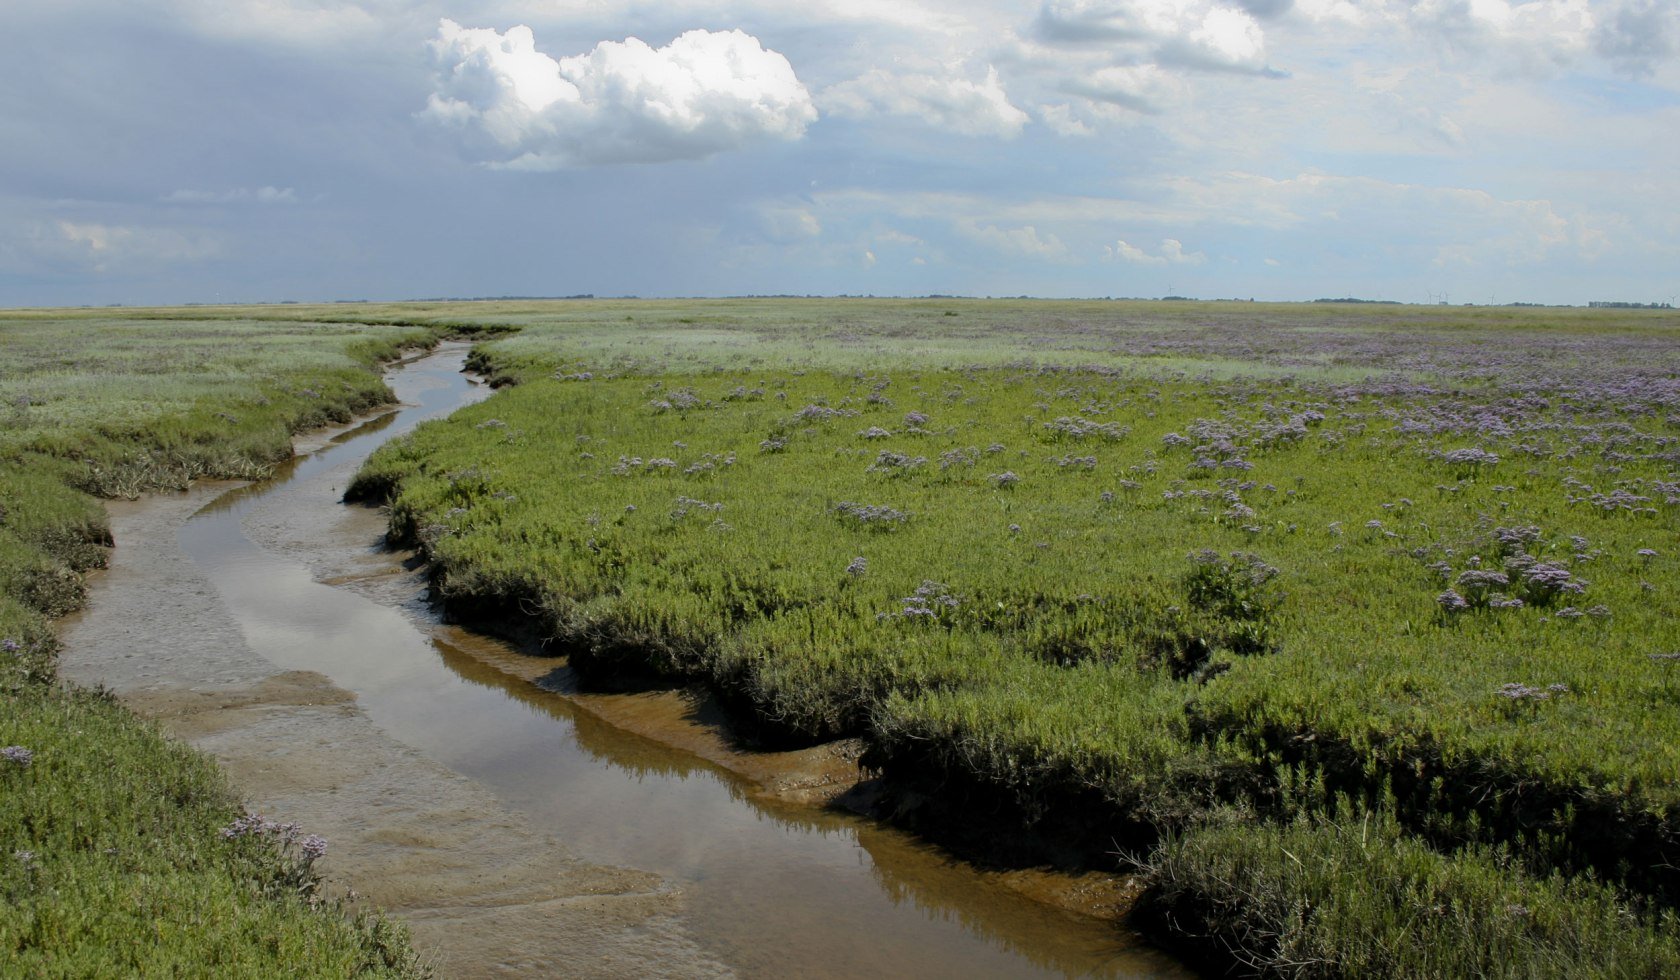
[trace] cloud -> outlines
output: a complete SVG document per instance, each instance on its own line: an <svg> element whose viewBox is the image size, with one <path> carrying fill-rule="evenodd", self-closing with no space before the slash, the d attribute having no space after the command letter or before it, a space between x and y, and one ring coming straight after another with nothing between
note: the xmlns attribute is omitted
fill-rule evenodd
<svg viewBox="0 0 1680 980"><path fill-rule="evenodd" d="M1463 264L1519 266L1543 262L1561 250L1589 260L1605 253L1611 242L1601 223L1583 215L1562 214L1546 199L1501 199L1482 189L1395 183L1368 177L1307 173L1281 180L1255 175L1232 173L1206 180L1172 179L1170 196L1187 207L1230 222L1280 230L1291 228L1315 229L1326 236L1341 228L1371 237L1386 228L1385 247L1397 251L1428 251L1434 265Z"/></svg>
<svg viewBox="0 0 1680 980"><path fill-rule="evenodd" d="M798 140L818 113L786 57L762 47L756 38L737 30L724 32L690 31L657 49L632 36L622 42L604 41L586 54L556 60L536 50L532 30L519 25L502 34L490 29L470 29L445 18L429 46L437 72L435 88L421 117L481 135L500 166L543 171L573 166L700 159L768 140Z"/></svg>
<svg viewBox="0 0 1680 980"><path fill-rule="evenodd" d="M256 188L239 188L221 191L179 189L161 199L164 204L231 204L240 203L275 204L293 204L298 200L295 189L288 187L261 186Z"/></svg>
<svg viewBox="0 0 1680 980"><path fill-rule="evenodd" d="M922 246L927 243L921 238L892 228L888 228L874 235L874 240L879 243L903 246Z"/></svg>
<svg viewBox="0 0 1680 980"><path fill-rule="evenodd" d="M388 27L390 19L407 15L413 7L407 0L141 0L133 6L157 8L153 12L217 38L308 46L335 45L350 40L377 36L382 27Z"/></svg>
<svg viewBox="0 0 1680 980"><path fill-rule="evenodd" d="M218 256L221 251L220 242L206 233L157 227L60 220L35 224L19 244L36 261L61 269L74 268L97 274L150 270L185 262L194 262ZM20 251L16 245L10 251Z"/></svg>
<svg viewBox="0 0 1680 980"><path fill-rule="evenodd" d="M1338 22L1357 28L1364 36L1405 31L1430 43L1439 57L1480 68L1495 65L1533 75L1549 75L1577 66L1595 55L1623 74L1646 75L1680 51L1680 7L1671 0L1370 0L1362 5L1343 0L1297 0L1292 11L1307 22Z"/></svg>
<svg viewBox="0 0 1680 980"><path fill-rule="evenodd" d="M928 74L895 74L879 68L826 89L821 96L825 110L835 115L865 118L878 114L913 117L939 129L970 136L1017 137L1030 116L1010 102L995 68L989 66L985 78L978 82L959 77L945 77Z"/></svg>
<svg viewBox="0 0 1680 980"><path fill-rule="evenodd" d="M1222 3L1211 0L1044 0L1035 25L1035 33L1044 42L1054 45L1132 44L1150 52L1151 61L1202 68L1261 71L1266 68L1264 32L1249 10L1237 3ZM1269 12L1277 4L1256 4Z"/></svg>
<svg viewBox="0 0 1680 980"><path fill-rule="evenodd" d="M1064 103L1037 106L1040 121L1058 135L1069 137L1087 137L1096 134L1096 129L1084 121L1071 105Z"/></svg>
<svg viewBox="0 0 1680 980"><path fill-rule="evenodd" d="M1067 92L1091 100L1146 114L1157 114L1184 97L1184 84L1154 64L1106 67L1067 82L1063 88Z"/></svg>
<svg viewBox="0 0 1680 980"><path fill-rule="evenodd" d="M1067 247L1056 235L1048 233L1041 235L1033 225L1006 229L991 225L982 226L971 222L959 222L956 227L964 237L999 252L1048 260L1057 260L1065 257L1068 253Z"/></svg>
<svg viewBox="0 0 1680 980"><path fill-rule="evenodd" d="M1676 7L1672 0L1624 0L1607 16L1594 25L1592 44L1599 55L1629 74L1647 75L1653 72L1657 64L1674 56L1680 43L1680 7Z"/></svg>
<svg viewBox="0 0 1680 980"><path fill-rule="evenodd" d="M1420 3L1399 5L1390 0L1387 9L1388 18L1408 21L1415 30L1432 35L1448 49L1469 57L1492 50L1530 71L1548 70L1565 65L1586 51L1595 19L1585 0L1542 0L1514 5L1507 0L1424 0Z"/></svg>
<svg viewBox="0 0 1680 980"><path fill-rule="evenodd" d="M1104 259L1110 261L1118 260L1141 265L1201 265L1207 260L1203 252L1186 252L1180 240L1168 238L1161 241L1159 254L1152 254L1123 240L1118 240L1114 246L1104 247Z"/></svg>
<svg viewBox="0 0 1680 980"><path fill-rule="evenodd" d="M1269 19L1279 17L1289 12L1294 7L1294 0L1238 0L1238 4L1251 15L1263 19Z"/></svg>
<svg viewBox="0 0 1680 980"><path fill-rule="evenodd" d="M820 221L812 211L804 207L774 206L762 206L758 215L761 232L772 241L788 243L815 238L821 235L822 229Z"/></svg>

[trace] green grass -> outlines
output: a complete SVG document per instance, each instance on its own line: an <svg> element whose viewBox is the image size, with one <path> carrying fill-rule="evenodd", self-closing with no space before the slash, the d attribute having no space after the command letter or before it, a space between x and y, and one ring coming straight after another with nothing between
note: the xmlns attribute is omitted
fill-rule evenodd
<svg viewBox="0 0 1680 980"><path fill-rule="evenodd" d="M288 455L293 432L350 417L391 399L375 367L406 347L430 345L444 329L258 320L147 310L125 315L0 311L0 410L7 424L0 432L0 744L32 752L28 764L0 759L0 955L9 973L31 976L412 976L424 973L401 927L374 914L353 914L319 894L311 858L282 833L228 838L221 832L243 814L235 794L209 759L172 741L108 697L56 682L53 620L85 602L82 573L103 565L111 536L101 507L87 492L116 497L179 488L200 477L254 478Z"/></svg>
<svg viewBox="0 0 1680 980"><path fill-rule="evenodd" d="M462 614L531 616L586 677L605 684L650 675L710 683L765 742L862 735L889 778L965 794L1054 834L1088 834L1087 854L1122 832L1133 849L1212 842L1210 813L1243 813L1236 835L1299 834L1332 846L1292 782L1318 786L1313 805L1353 797L1395 828L1375 845L1411 884L1358 899L1350 919L1324 919L1310 943L1333 974L1428 970L1426 961L1372 958L1356 920L1393 912L1436 874L1491 877L1488 894L1544 894L1574 926L1534 937L1538 954L1591 971L1595 947L1566 938L1622 908L1671 956L1674 924L1651 917L1680 897L1680 800L1673 664L1648 656L1677 650L1680 369L1673 316L1536 311L1160 304L791 301L533 306L520 335L481 346L476 362L515 388L378 452L352 492L392 500L391 527L432 557L436 594ZM1487 922L1433 935L1448 963L1470 964ZM1486 609L1469 572L1500 570L1510 579ZM1292 895L1291 869L1272 859L1254 886ZM1479 608L1451 612L1440 597L1452 588ZM1464 448L1494 453L1498 462L1451 461Z"/></svg>
<svg viewBox="0 0 1680 980"><path fill-rule="evenodd" d="M242 812L215 764L143 723L114 701L95 693L42 686L9 688L6 715L0 722L0 744L30 747L31 764L0 763L0 953L10 974L28 976L405 976L418 971L401 930L374 916L353 917L315 893L315 876L296 846L279 848L273 840L226 839L221 834Z"/></svg>
<svg viewBox="0 0 1680 980"><path fill-rule="evenodd" d="M371 366L404 347L428 343L433 334L425 329L247 319L174 319L159 315L118 319L100 315L0 313L0 335L8 354L0 369L0 410L8 424L0 431L0 457L35 472L48 471L98 495L131 497L151 489L180 487L196 477L259 477L267 466L290 455L290 434L305 428L343 421L389 397Z"/></svg>
<svg viewBox="0 0 1680 980"><path fill-rule="evenodd" d="M1381 812L1346 810L1335 816L1304 816L1289 824L1258 827L1240 820L1218 821L1168 840L1149 865L1154 889L1145 896L1142 916L1158 919L1189 956L1217 965L1230 954L1245 972L1302 977L1554 977L1583 975L1656 979L1680 972L1673 911L1636 915L1614 890L1588 880L1553 876L1536 879L1513 871L1513 856L1497 849L1470 846L1449 858L1414 841Z"/></svg>

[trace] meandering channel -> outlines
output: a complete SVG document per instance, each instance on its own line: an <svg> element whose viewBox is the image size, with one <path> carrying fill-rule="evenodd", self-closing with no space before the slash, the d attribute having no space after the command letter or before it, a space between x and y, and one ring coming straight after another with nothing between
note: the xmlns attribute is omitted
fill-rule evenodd
<svg viewBox="0 0 1680 980"><path fill-rule="evenodd" d="M1027 897L1007 875L983 872L877 822L768 795L751 780L664 739L644 737L602 718L641 716L643 731L690 724L678 695L619 696L599 703L569 691L563 668L545 674L519 651L440 623L426 604L415 572L381 549L378 513L337 503L340 490L364 458L386 440L489 394L460 373L464 353L456 348L399 367L389 378L405 404L401 409L351 430L262 484L230 490L182 525L178 543L210 582L250 648L284 671L324 674L386 735L486 788L501 804L587 862L647 871L661 879L684 936L712 963L749 976L1183 976L1171 960L1138 944L1111 922L1063 911ZM681 961L665 964L670 975L688 973Z"/></svg>

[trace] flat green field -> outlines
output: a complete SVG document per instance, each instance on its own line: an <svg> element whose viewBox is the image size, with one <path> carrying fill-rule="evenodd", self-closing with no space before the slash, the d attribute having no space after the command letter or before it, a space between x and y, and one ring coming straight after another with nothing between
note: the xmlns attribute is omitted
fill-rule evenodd
<svg viewBox="0 0 1680 980"><path fill-rule="evenodd" d="M478 347L476 364L512 389L376 453L352 492L392 502L392 529L432 557L437 596L462 616L532 616L551 645L594 683L705 682L733 707L743 731L770 745L861 735L911 823L946 834L966 823L1032 829L1013 858L1108 862L1123 850L1155 885L1139 916L1165 936L1254 970L1327 975L1662 975L1680 968L1673 904L1680 898L1680 627L1680 321L1671 312L1246 304L782 300L518 304L401 312L512 325L522 332Z"/></svg>
<svg viewBox="0 0 1680 980"><path fill-rule="evenodd" d="M475 348L474 364L509 390L377 452L351 493L389 503L393 534L426 550L438 599L460 616L532 627L594 685L703 684L719 694L744 736L770 746L860 736L895 819L996 861L1137 868L1150 886L1135 922L1220 970L1301 976L1666 976L1680 974L1680 626L1680 316L1662 311L1113 302L782 300L524 302L0 313L0 636L9 642L0 743L33 751L29 765L0 760L0 860L0 950L34 955L43 970L193 969L180 944L130 942L111 960L88 959L131 896L112 882L161 882L185 938L226 882L157 848L137 876L105 857L135 832L155 841L197 826L206 854L236 810L202 763L173 755L130 717L109 735L79 714L117 707L52 683L49 618L75 607L108 538L93 494L130 495L208 475L261 475L297 428L347 416L386 397L371 366L403 344L512 328ZM230 923L213 931L227 961L405 969L403 947L373 925L321 940L305 914L265 948ZM259 850L254 881L308 875L295 854ZM62 834L71 801L93 798L106 831ZM136 761L86 766L108 744ZM71 916L102 893L116 906Z"/></svg>

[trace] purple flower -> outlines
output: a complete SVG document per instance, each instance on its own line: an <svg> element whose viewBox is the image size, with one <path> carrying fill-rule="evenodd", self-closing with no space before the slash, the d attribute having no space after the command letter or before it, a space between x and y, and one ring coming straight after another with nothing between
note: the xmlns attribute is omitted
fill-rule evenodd
<svg viewBox="0 0 1680 980"><path fill-rule="evenodd" d="M926 457L919 456L913 457L890 450L881 450L873 464L867 468L867 472L887 473L889 475L899 475L919 468L928 462Z"/></svg>
<svg viewBox="0 0 1680 980"><path fill-rule="evenodd" d="M13 745L0 748L0 757L20 768L27 769L32 765L34 755L33 751L22 746Z"/></svg>
<svg viewBox="0 0 1680 980"><path fill-rule="evenodd" d="M835 409L815 404L810 404L795 414L795 418L802 421L825 421L838 417L854 417L859 413L848 409ZM778 398L785 398L785 394L778 393Z"/></svg>
<svg viewBox="0 0 1680 980"><path fill-rule="evenodd" d="M1432 454L1439 459L1451 465L1461 467L1490 467L1497 464L1500 460L1499 456L1481 449L1473 447Z"/></svg>
<svg viewBox="0 0 1680 980"><path fill-rule="evenodd" d="M1068 439L1080 440L1093 437L1109 441L1118 441L1130 433L1130 428L1113 422L1101 423L1078 416L1063 416L1049 422L1042 423L1042 427L1049 431L1051 438L1055 440Z"/></svg>
<svg viewBox="0 0 1680 980"><path fill-rule="evenodd" d="M327 851L328 843L324 837L312 834L303 838L299 843L301 855L306 862L312 862L324 856Z"/></svg>
<svg viewBox="0 0 1680 980"><path fill-rule="evenodd" d="M271 820L259 814L246 813L221 830L222 838L232 840L246 837L275 836L288 844L297 838L300 828L296 823L284 823Z"/></svg>
<svg viewBox="0 0 1680 980"><path fill-rule="evenodd" d="M846 574L855 577L859 577L866 573L868 565L867 559L863 556L857 556L849 562L845 569Z"/></svg>
<svg viewBox="0 0 1680 980"><path fill-rule="evenodd" d="M1475 594L1484 593L1496 587L1502 588L1509 584L1508 576L1503 572L1479 569L1470 569L1460 573L1456 584Z"/></svg>
<svg viewBox="0 0 1680 980"><path fill-rule="evenodd" d="M910 514L885 505L868 505L843 500L831 509L843 518L850 518L863 526L882 527L908 522Z"/></svg>
<svg viewBox="0 0 1680 980"><path fill-rule="evenodd" d="M919 618L938 619L945 610L954 609L960 605L960 597L952 594L944 584L931 580L924 580L912 595L904 597L900 600L905 605L897 615L907 618Z"/></svg>
<svg viewBox="0 0 1680 980"><path fill-rule="evenodd" d="M1511 554L1524 550L1526 546L1540 540L1543 535L1541 528L1533 525L1513 527L1497 527L1492 534L1504 553ZM1576 547L1585 547L1584 543Z"/></svg>

